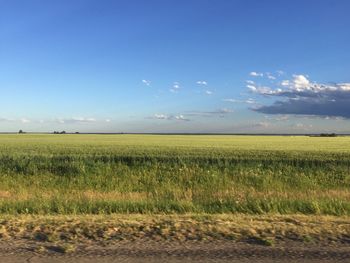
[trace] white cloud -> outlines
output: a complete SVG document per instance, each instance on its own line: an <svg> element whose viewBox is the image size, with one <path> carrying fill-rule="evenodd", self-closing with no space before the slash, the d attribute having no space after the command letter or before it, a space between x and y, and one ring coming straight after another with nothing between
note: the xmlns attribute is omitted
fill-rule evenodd
<svg viewBox="0 0 350 263"><path fill-rule="evenodd" d="M214 93L211 91L207 90L204 92L208 95L212 95Z"/></svg>
<svg viewBox="0 0 350 263"><path fill-rule="evenodd" d="M31 121L31 120L24 118L20 119L20 121L24 124L30 123Z"/></svg>
<svg viewBox="0 0 350 263"><path fill-rule="evenodd" d="M106 119L106 120L104 121L108 123L112 121L110 119Z"/></svg>
<svg viewBox="0 0 350 263"><path fill-rule="evenodd" d="M204 86L208 85L207 82L202 80L203 81L197 81L196 83L199 85L206 85Z"/></svg>
<svg viewBox="0 0 350 263"><path fill-rule="evenodd" d="M281 83L282 86L286 87L290 85L290 84L289 80L283 80Z"/></svg>
<svg viewBox="0 0 350 263"><path fill-rule="evenodd" d="M176 89L180 89L180 84L178 82L174 82L173 84L173 88Z"/></svg>
<svg viewBox="0 0 350 263"><path fill-rule="evenodd" d="M142 82L144 84L148 86L151 86L151 82L152 81L143 79Z"/></svg>
<svg viewBox="0 0 350 263"><path fill-rule="evenodd" d="M17 120L9 118L4 118L0 117L0 122L13 122Z"/></svg>
<svg viewBox="0 0 350 263"><path fill-rule="evenodd" d="M254 72L250 72L250 76L257 77L263 77L264 75L265 74L261 73L253 71Z"/></svg>
<svg viewBox="0 0 350 263"><path fill-rule="evenodd" d="M227 108L223 108L217 111L212 112L212 113L216 113L223 114L233 113L233 110Z"/></svg>
<svg viewBox="0 0 350 263"><path fill-rule="evenodd" d="M189 119L185 118L184 115L179 115L174 117L176 118L174 119L184 121L189 121Z"/></svg>
<svg viewBox="0 0 350 263"><path fill-rule="evenodd" d="M251 84L245 86L251 91L254 92L258 89L253 85L249 85Z"/></svg>
<svg viewBox="0 0 350 263"><path fill-rule="evenodd" d="M223 99L224 102L239 103L254 104L256 104L257 103L255 99L251 98L245 100L229 99Z"/></svg>
<svg viewBox="0 0 350 263"><path fill-rule="evenodd" d="M170 92L175 93L177 93L181 88L180 84L178 82L174 82L171 89L170 88Z"/></svg>
<svg viewBox="0 0 350 263"><path fill-rule="evenodd" d="M229 102L234 103L238 101L235 99L223 99L224 102Z"/></svg>
<svg viewBox="0 0 350 263"><path fill-rule="evenodd" d="M70 124L79 123L92 123L98 121L94 118L90 118L78 117L74 117L72 118L60 118L56 119L56 122L63 124L66 123Z"/></svg>
<svg viewBox="0 0 350 263"><path fill-rule="evenodd" d="M271 92L271 88L263 86L247 85L246 86L251 92L261 94L270 94Z"/></svg>
<svg viewBox="0 0 350 263"><path fill-rule="evenodd" d="M282 88L258 87L255 86L251 87L247 86L247 88L254 93L275 98L277 98L274 104L267 106L263 106L253 109L255 111L267 114L279 114L319 116L324 116L341 117L350 119L350 83L346 83L324 84L310 81L306 75L293 75L293 78L289 80L283 80L281 84Z"/></svg>
<svg viewBox="0 0 350 263"><path fill-rule="evenodd" d="M293 75L293 87L297 90L302 90L309 87L310 85L310 81L303 75Z"/></svg>
<svg viewBox="0 0 350 263"><path fill-rule="evenodd" d="M155 113L154 118L159 119L168 119L168 116L164 114L156 114Z"/></svg>
<svg viewBox="0 0 350 263"><path fill-rule="evenodd" d="M159 114L154 114L154 116L150 118L152 119L165 120L172 120L185 121L189 121L191 120L184 117L186 116L182 115L175 115Z"/></svg>
<svg viewBox="0 0 350 263"><path fill-rule="evenodd" d="M312 124L308 124L298 123L294 125L293 124L292 128L297 129L308 130L314 127L313 126Z"/></svg>
<svg viewBox="0 0 350 263"><path fill-rule="evenodd" d="M256 83L254 81L250 80L246 80L247 85L248 84L253 85Z"/></svg>
<svg viewBox="0 0 350 263"><path fill-rule="evenodd" d="M346 91L349 84L349 92L350 90L350 83L332 85L327 85L315 83L311 83L304 75L293 75L293 80L283 80L280 84L286 88L282 89L280 88L274 89L267 87L258 87L247 85L247 88L253 91L262 95L285 95L287 94L294 95L290 97L299 97L295 95L299 92L308 92L313 94L326 91L332 91L341 90Z"/></svg>
<svg viewBox="0 0 350 263"><path fill-rule="evenodd" d="M277 78L270 73L268 71L266 74L267 78L271 80L275 80Z"/></svg>

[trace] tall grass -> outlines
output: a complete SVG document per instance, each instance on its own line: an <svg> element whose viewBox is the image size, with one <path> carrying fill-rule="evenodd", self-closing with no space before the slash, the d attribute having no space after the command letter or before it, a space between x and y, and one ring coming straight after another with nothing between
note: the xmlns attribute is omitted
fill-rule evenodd
<svg viewBox="0 0 350 263"><path fill-rule="evenodd" d="M350 215L350 146L349 138L269 137L219 136L159 136L131 135L0 135L0 214L100 214L123 213L234 213L260 214L271 213L289 214L293 213L312 214Z"/></svg>

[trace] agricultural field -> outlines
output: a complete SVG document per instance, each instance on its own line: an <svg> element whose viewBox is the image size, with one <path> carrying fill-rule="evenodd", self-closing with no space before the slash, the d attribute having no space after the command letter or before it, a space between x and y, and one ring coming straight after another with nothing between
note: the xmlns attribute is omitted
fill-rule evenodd
<svg viewBox="0 0 350 263"><path fill-rule="evenodd" d="M0 214L112 214L116 213L161 214L205 213L210 214L235 213L246 214L281 214L330 215L341 216L350 214L350 137L327 138L295 136L233 136L181 135L21 135L0 135Z"/></svg>
<svg viewBox="0 0 350 263"><path fill-rule="evenodd" d="M5 262L18 261L23 253L23 262L41 255L47 256L68 255L75 262L86 262L88 255L95 257L101 255L109 262L127 257L131 262L142 255L142 261L146 255L150 262L162 262L160 254L166 258L170 255L185 262L213 260L218 263L220 258L239 262L240 258L283 259L297 258L324 259L344 261L350 257L350 253L347 245L350 241L350 137L323 138L319 137L252 136L162 135L42 135L21 134L17 135L0 135L0 253Z"/></svg>

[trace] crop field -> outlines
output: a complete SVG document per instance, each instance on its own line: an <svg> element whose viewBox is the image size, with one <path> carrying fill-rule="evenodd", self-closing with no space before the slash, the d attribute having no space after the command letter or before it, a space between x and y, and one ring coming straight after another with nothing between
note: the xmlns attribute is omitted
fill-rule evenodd
<svg viewBox="0 0 350 263"><path fill-rule="evenodd" d="M247 214L251 215L270 214L288 215L293 214L343 216L350 216L350 137L323 138L319 137L287 136L146 135L42 135L21 134L17 135L0 135L0 213L11 215L21 214L40 215L71 215L98 214L102 215L118 213L139 214Z"/></svg>

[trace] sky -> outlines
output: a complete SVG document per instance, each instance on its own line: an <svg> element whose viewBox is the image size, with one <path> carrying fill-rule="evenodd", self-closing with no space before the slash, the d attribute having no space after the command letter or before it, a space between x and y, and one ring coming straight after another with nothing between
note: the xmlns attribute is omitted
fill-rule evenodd
<svg viewBox="0 0 350 263"><path fill-rule="evenodd" d="M350 133L350 1L346 0L175 0L27 0L0 0L0 132L14 132L20 129L30 132L48 132L64 130L68 132L149 132L230 133L318 133L325 132Z"/></svg>

